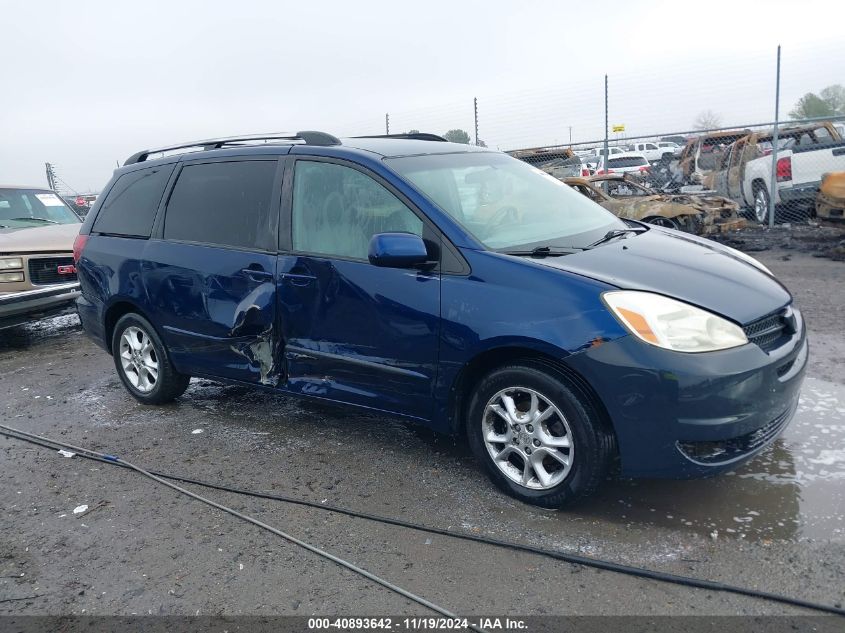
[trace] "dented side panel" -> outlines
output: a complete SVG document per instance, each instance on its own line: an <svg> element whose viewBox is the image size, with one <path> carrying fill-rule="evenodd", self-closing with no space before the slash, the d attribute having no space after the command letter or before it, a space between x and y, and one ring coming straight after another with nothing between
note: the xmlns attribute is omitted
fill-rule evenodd
<svg viewBox="0 0 845 633"><path fill-rule="evenodd" d="M156 314L156 320L178 370L190 374L214 374L233 379L273 386L279 383L279 372L274 351L275 339L276 296L275 279L276 255L209 246L151 240L146 248L143 274L149 302Z"/></svg>
<svg viewBox="0 0 845 633"><path fill-rule="evenodd" d="M423 419L431 419L433 407L433 388L438 366L438 342L440 330L440 272L376 267L367 262L307 256L288 255L279 257L279 305L287 388L295 392L377 408Z"/></svg>

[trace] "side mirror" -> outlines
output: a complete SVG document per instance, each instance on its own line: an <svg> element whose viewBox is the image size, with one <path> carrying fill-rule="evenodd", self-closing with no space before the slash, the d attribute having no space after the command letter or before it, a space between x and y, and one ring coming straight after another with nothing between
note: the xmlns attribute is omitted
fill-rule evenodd
<svg viewBox="0 0 845 633"><path fill-rule="evenodd" d="M370 264L381 267L408 268L427 263L429 258L426 246L422 238L413 233L383 233L375 234L370 240L368 257Z"/></svg>

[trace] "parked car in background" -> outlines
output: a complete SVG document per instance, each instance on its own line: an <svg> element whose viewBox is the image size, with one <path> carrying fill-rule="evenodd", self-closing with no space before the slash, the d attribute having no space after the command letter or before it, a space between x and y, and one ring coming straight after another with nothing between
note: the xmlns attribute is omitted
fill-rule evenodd
<svg viewBox="0 0 845 633"><path fill-rule="evenodd" d="M738 204L719 196L699 196L683 194L667 194L654 191L628 175L619 174L593 176L589 179L567 178L564 182L620 217L644 222L700 235L709 235L744 227L747 222L738 216Z"/></svg>
<svg viewBox="0 0 845 633"><path fill-rule="evenodd" d="M600 157L604 155L604 147L594 147L589 149L578 150L574 152L577 156ZM627 151L625 148L618 146L608 146L608 152L611 156L621 154Z"/></svg>
<svg viewBox="0 0 845 633"><path fill-rule="evenodd" d="M658 143L652 142L637 142L628 146L629 152L642 154L650 163L670 159L673 155L674 149L660 147Z"/></svg>
<svg viewBox="0 0 845 633"><path fill-rule="evenodd" d="M568 148L542 148L534 150L519 150L510 152L510 155L536 167L559 179L571 176L579 176L584 174L586 169L583 165L581 158Z"/></svg>
<svg viewBox="0 0 845 633"><path fill-rule="evenodd" d="M542 170L559 179L565 178L571 176L580 176L584 174L585 168L580 157L573 156L568 158L558 158L551 160L540 167Z"/></svg>
<svg viewBox="0 0 845 633"><path fill-rule="evenodd" d="M659 142L669 143L674 143L678 148L683 149L687 144L689 140L687 137L678 135L673 136L660 137Z"/></svg>
<svg viewBox="0 0 845 633"><path fill-rule="evenodd" d="M778 149L776 160L776 205L791 212L791 217L797 219L798 215L807 215L814 210L823 175L829 172L845 170L845 142L831 123L825 122L806 126L790 127L779 130ZM738 139L730 147L723 160L719 170L703 181L721 194L734 200L744 207L752 208L756 219L763 223L768 222L773 156L772 157L773 131L756 131Z"/></svg>
<svg viewBox="0 0 845 633"><path fill-rule="evenodd" d="M97 198L97 194L75 194L71 195L65 195L61 197L74 211L78 215L84 218Z"/></svg>
<svg viewBox="0 0 845 633"><path fill-rule="evenodd" d="M671 141L661 141L656 144L662 151L662 159L667 160L672 157L679 156L681 151L683 150L683 146Z"/></svg>
<svg viewBox="0 0 845 633"><path fill-rule="evenodd" d="M670 166L675 181L680 184L701 184L706 175L718 168L728 147L737 140L750 133L749 129L742 130L724 131L705 134L694 139L689 140L679 156L677 161Z"/></svg>
<svg viewBox="0 0 845 633"><path fill-rule="evenodd" d="M606 161L603 156L596 171L596 175L607 174L618 174L629 173L644 176L649 172L650 164L646 157L639 153L631 152L621 153L622 154L612 155Z"/></svg>
<svg viewBox="0 0 845 633"><path fill-rule="evenodd" d="M725 246L656 226L620 219L537 168L502 153L416 134L388 137L339 139L319 131L300 134L224 139L139 151L118 169L84 223L74 248L83 292L77 304L84 330L113 357L116 372L130 395L145 405L170 401L184 393L194 375L397 415L446 433L465 434L476 457L497 485L523 502L557 508L590 494L616 464L623 476L694 477L732 470L773 443L794 415L806 366L808 347L803 320L788 291L757 260Z"/></svg>
<svg viewBox="0 0 845 633"><path fill-rule="evenodd" d="M827 174L824 176L822 182L815 204L816 214L818 218L830 220L842 220L845 215L845 171Z"/></svg>
<svg viewBox="0 0 845 633"><path fill-rule="evenodd" d="M581 156L580 158L582 165L582 171L580 176L587 177L594 175L598 168L600 157L596 156Z"/></svg>
<svg viewBox="0 0 845 633"><path fill-rule="evenodd" d="M74 303L80 293L73 256L73 244L81 225L81 220L55 192L37 187L0 186L0 329L15 326L48 316L75 311Z"/></svg>

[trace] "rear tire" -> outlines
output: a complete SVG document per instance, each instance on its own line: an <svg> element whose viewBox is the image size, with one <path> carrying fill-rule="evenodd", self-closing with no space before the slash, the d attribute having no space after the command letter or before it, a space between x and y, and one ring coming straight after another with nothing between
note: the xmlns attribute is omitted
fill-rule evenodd
<svg viewBox="0 0 845 633"><path fill-rule="evenodd" d="M762 224L768 224L770 201L770 197L768 192L762 184L758 183L754 189L754 208L753 208L755 219Z"/></svg>
<svg viewBox="0 0 845 633"><path fill-rule="evenodd" d="M571 387L563 375L542 365L528 362L501 367L491 372L479 382L471 396L467 412L466 429L470 446L494 483L506 493L524 502L547 508L559 508L571 504L593 492L606 476L612 462L614 451L613 436L606 429L601 415L580 390Z"/></svg>
<svg viewBox="0 0 845 633"><path fill-rule="evenodd" d="M176 371L171 364L165 347L152 325L143 317L135 313L128 313L119 319L114 329L112 339L112 353L117 372L127 391L140 402L144 404L160 404L170 402L184 393L190 381L190 377Z"/></svg>

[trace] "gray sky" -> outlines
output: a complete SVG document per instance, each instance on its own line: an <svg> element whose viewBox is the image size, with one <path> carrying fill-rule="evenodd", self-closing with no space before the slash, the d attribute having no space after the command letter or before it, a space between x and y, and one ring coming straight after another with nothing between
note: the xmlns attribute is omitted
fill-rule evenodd
<svg viewBox="0 0 845 633"><path fill-rule="evenodd" d="M384 132L384 113L390 112L393 133L413 128L440 133L457 126L472 132L472 98L479 98L480 138L503 149L568 142L570 125L574 141L591 140L603 134L603 74L610 74L610 123L625 123L629 135L689 130L697 113L709 108L727 125L772 119L776 46L784 45L782 112L787 112L802 93L845 81L845 42L841 36L845 8L840 1L764 2L579 2L432 0L424 2L326 2L145 0L141 2L2 0L4 97L0 100L0 183L45 184L44 162L55 163L60 177L77 191L97 190L105 184L116 164L139 149L180 141L244 133L317 129L340 135Z"/></svg>

